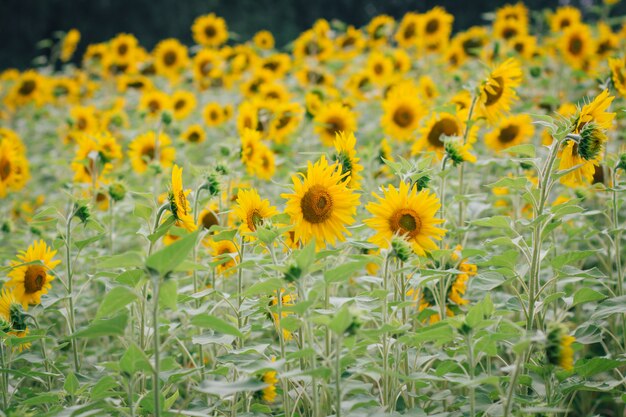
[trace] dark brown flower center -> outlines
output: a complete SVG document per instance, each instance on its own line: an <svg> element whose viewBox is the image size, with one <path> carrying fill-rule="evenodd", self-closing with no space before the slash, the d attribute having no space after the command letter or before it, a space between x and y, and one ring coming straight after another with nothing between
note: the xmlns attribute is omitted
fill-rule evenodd
<svg viewBox="0 0 626 417"><path fill-rule="evenodd" d="M155 150L154 145L147 145L142 148L141 152L141 156L151 161L155 158Z"/></svg>
<svg viewBox="0 0 626 417"><path fill-rule="evenodd" d="M418 214L413 209L403 208L405 209L400 209L393 213L389 221L390 227L393 233L397 233L401 235L406 235L411 238L419 234L422 227L422 222Z"/></svg>
<svg viewBox="0 0 626 417"><path fill-rule="evenodd" d="M0 159L0 180L4 181L10 176L11 172L11 162L9 159L3 158L4 159Z"/></svg>
<svg viewBox="0 0 626 417"><path fill-rule="evenodd" d="M442 135L449 136L458 136L460 133L458 124L454 120L447 118L443 118L436 122L433 126L428 134L427 138L430 145L441 149L444 145L440 138Z"/></svg>
<svg viewBox="0 0 626 417"><path fill-rule="evenodd" d="M310 223L317 224L322 223L331 217L333 208L333 199L327 189L320 185L314 185L305 193L301 200L300 204L304 220Z"/></svg>
<svg viewBox="0 0 626 417"><path fill-rule="evenodd" d="M219 225L219 221L216 214L211 210L208 210L202 217L201 221L204 228L207 229L215 225Z"/></svg>
<svg viewBox="0 0 626 417"><path fill-rule="evenodd" d="M409 126L413 123L414 117L412 109L408 106L404 105L398 107L393 114L393 120L396 125L402 128L405 128Z"/></svg>
<svg viewBox="0 0 626 417"><path fill-rule="evenodd" d="M336 132L345 130L345 123L343 119L342 118L333 116L328 119L325 123L327 125L326 130L326 132L330 135L334 135Z"/></svg>
<svg viewBox="0 0 626 417"><path fill-rule="evenodd" d="M166 66L173 66L177 61L177 55L175 51L168 51L164 54L163 59L163 61Z"/></svg>
<svg viewBox="0 0 626 417"><path fill-rule="evenodd" d="M44 267L40 265L32 265L27 267L24 277L24 286L26 294L32 294L37 292L41 290L45 285L47 276L46 271Z"/></svg>
<svg viewBox="0 0 626 417"><path fill-rule="evenodd" d="M582 39L576 36L570 39L568 47L569 52L573 54L574 55L579 55L581 52L583 48L583 43Z"/></svg>
<svg viewBox="0 0 626 417"><path fill-rule="evenodd" d="M263 218L259 212L259 211L255 209L253 210L247 214L246 222L249 229L254 232L258 226L262 225L263 223Z"/></svg>
<svg viewBox="0 0 626 417"><path fill-rule="evenodd" d="M36 82L33 80L27 80L22 82L18 91L20 95L27 96L31 94L36 88Z"/></svg>
<svg viewBox="0 0 626 417"><path fill-rule="evenodd" d="M503 78L498 76L493 78L495 82L495 87L493 82L490 84L490 88L493 92L488 91L485 88L485 91L487 98L485 102L485 105L489 106L497 103L502 96L504 92L504 82Z"/></svg>
<svg viewBox="0 0 626 417"><path fill-rule="evenodd" d="M216 36L217 32L214 26L210 25L208 25L204 28L204 32L205 34L208 38L212 38Z"/></svg>
<svg viewBox="0 0 626 417"><path fill-rule="evenodd" d="M426 25L425 29L426 33L431 34L432 34L438 31L439 27L439 21L436 19L430 19Z"/></svg>
<svg viewBox="0 0 626 417"><path fill-rule="evenodd" d="M517 136L519 133L519 127L515 125L509 125L500 130L500 133L498 137L498 138L501 143L509 143L513 141Z"/></svg>

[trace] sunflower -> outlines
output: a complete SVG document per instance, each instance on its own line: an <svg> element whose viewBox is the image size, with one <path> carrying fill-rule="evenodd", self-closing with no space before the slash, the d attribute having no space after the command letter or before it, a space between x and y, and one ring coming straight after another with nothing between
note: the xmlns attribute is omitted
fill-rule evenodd
<svg viewBox="0 0 626 417"><path fill-rule="evenodd" d="M96 134L83 134L77 138L78 147L76 151L74 159L71 164L71 167L75 173L74 177L74 181L79 183L98 184L105 181L105 176L112 171L113 167L111 162L122 157L122 152L121 147L111 135L106 132L101 132Z"/></svg>
<svg viewBox="0 0 626 417"><path fill-rule="evenodd" d="M234 268L239 261L238 250L237 246L231 241L225 240L216 241L212 239L208 242L210 254L211 254L213 258L212 262L217 263L216 268L218 273L226 276L231 274L234 272Z"/></svg>
<svg viewBox="0 0 626 417"><path fill-rule="evenodd" d="M275 143L284 143L287 137L299 127L303 113L303 109L299 103L281 103L275 106L273 118L270 123L269 136Z"/></svg>
<svg viewBox="0 0 626 417"><path fill-rule="evenodd" d="M245 100L239 105L237 115L237 130L241 135L247 129L256 130L259 123L258 116L258 109L255 103L249 100Z"/></svg>
<svg viewBox="0 0 626 417"><path fill-rule="evenodd" d="M459 244L452 255L452 261L458 262L456 267L460 272L456 277L448 292L448 299L458 305L465 305L470 302L462 297L466 292L468 280L477 274L477 266L471 263L466 259L461 259L460 252L462 248Z"/></svg>
<svg viewBox="0 0 626 417"><path fill-rule="evenodd" d="M117 77L117 81L116 83L118 92L124 93L130 90L135 90L143 92L153 89L153 83L151 79L146 76L142 74L122 74Z"/></svg>
<svg viewBox="0 0 626 417"><path fill-rule="evenodd" d="M186 119L195 108L197 101L195 95L191 92L182 90L178 90L173 93L171 97L171 102L173 111L173 115L175 119L180 120Z"/></svg>
<svg viewBox="0 0 626 417"><path fill-rule="evenodd" d="M172 165L175 157L175 150L171 145L171 139L164 133L160 133L158 137L158 147L156 135L152 130L136 137L131 143L129 147L128 154L134 171L141 174L145 172L150 164L156 161L162 168L166 168Z"/></svg>
<svg viewBox="0 0 626 417"><path fill-rule="evenodd" d="M384 111L381 122L385 134L399 140L407 141L413 138L420 121L424 114L424 109L422 104L417 96L416 91L399 87L393 87L381 105Z"/></svg>
<svg viewBox="0 0 626 417"><path fill-rule="evenodd" d="M514 5L508 4L501 7L496 10L496 20L504 21L507 20L513 20L527 26L529 21L528 16L529 12L527 8L522 2L519 2Z"/></svg>
<svg viewBox="0 0 626 417"><path fill-rule="evenodd" d="M522 22L516 20L510 19L504 20L497 20L494 22L493 31L495 36L500 39L509 40L517 36L523 36L528 34L528 29L526 25Z"/></svg>
<svg viewBox="0 0 626 417"><path fill-rule="evenodd" d="M277 395L276 390L276 386L278 382L277 375L276 371L268 371L263 374L262 378L262 382L268 385L261 390L261 398L266 402L270 403L274 402Z"/></svg>
<svg viewBox="0 0 626 417"><path fill-rule="evenodd" d="M189 126L185 132L182 135L183 140L189 143L200 143L204 142L206 138L206 134L204 130L200 124L194 124Z"/></svg>
<svg viewBox="0 0 626 417"><path fill-rule="evenodd" d="M341 103L333 102L322 106L316 114L314 120L315 125L314 130L319 135L323 144L327 146L331 146L335 138L335 134L340 131L351 131L353 132L357 130L357 118L355 113Z"/></svg>
<svg viewBox="0 0 626 417"><path fill-rule="evenodd" d="M441 136L458 137L464 136L464 124L456 115L449 113L443 112L433 114L419 131L417 141L415 141L412 147L412 154L415 155L425 151L435 151L440 159L445 151L445 144Z"/></svg>
<svg viewBox="0 0 626 417"><path fill-rule="evenodd" d="M29 331L25 323L26 317L23 311L23 307L19 301L15 297L14 292L7 287L3 287L0 296L0 330L10 335L19 337L20 338L28 335ZM16 348L20 352L31 347L31 342L19 344Z"/></svg>
<svg viewBox="0 0 626 417"><path fill-rule="evenodd" d="M41 295L46 294L51 287L50 282L54 279L54 275L50 271L61 262L53 259L57 251L49 249L44 240L36 241L25 251L21 251L17 256L17 260L11 261L10 266L12 268L8 274L9 281L5 284L8 288L13 289L13 293L16 299L27 309L29 304L35 305L41 303Z"/></svg>
<svg viewBox="0 0 626 417"><path fill-rule="evenodd" d="M584 126L588 123L593 122L597 124L600 129L609 129L611 126L616 114L607 111L615 97L609 95L609 91L606 89L591 102L583 106L575 121L575 126L574 133L580 133Z"/></svg>
<svg viewBox="0 0 626 417"><path fill-rule="evenodd" d="M610 55L619 48L620 39L618 35L613 32L610 26L603 22L599 22L597 28L598 26L599 33L598 38L596 44L596 55L601 58L605 58Z"/></svg>
<svg viewBox="0 0 626 417"><path fill-rule="evenodd" d="M251 239L250 233L256 232L257 228L270 218L278 213L275 207L270 205L269 201L261 198L256 190L252 189L246 190L239 190L237 196L237 203L233 209L234 213L239 219L241 223L239 227L240 234Z"/></svg>
<svg viewBox="0 0 626 417"><path fill-rule="evenodd" d="M261 30L256 33L253 38L253 42L258 49L266 50L273 49L275 44L274 35L273 37L272 33L266 30Z"/></svg>
<svg viewBox="0 0 626 417"><path fill-rule="evenodd" d="M559 46L561 53L566 61L575 69L580 69L584 68L586 59L596 52L596 47L592 35L591 30L588 25L579 23L568 26L563 32L559 40Z"/></svg>
<svg viewBox="0 0 626 417"><path fill-rule="evenodd" d="M286 293L285 289L280 289L282 307L289 307L294 306L295 303L296 295L288 294ZM271 316L277 328L281 328L280 321L293 313L286 311L281 311L280 318L277 312L271 312ZM282 328L283 340L293 340L293 335L289 330ZM277 295L278 291L275 291L273 296L271 297L270 306L276 306L279 302Z"/></svg>
<svg viewBox="0 0 626 417"><path fill-rule="evenodd" d="M332 159L337 162L337 163L342 175L348 175L345 179L349 187L356 190L360 189L360 185L361 175L358 173L363 170L363 166L359 162L360 158L357 158L355 149L356 145L356 138L352 132L345 132L341 131L336 133L334 144L336 152Z"/></svg>
<svg viewBox="0 0 626 417"><path fill-rule="evenodd" d="M254 169L255 171L255 175L264 180L271 180L274 174L276 169L274 152L268 147L262 144L258 152L258 157L256 165Z"/></svg>
<svg viewBox="0 0 626 417"><path fill-rule="evenodd" d="M520 114L501 119L495 129L485 135L485 142L488 147L496 151L501 151L510 147L515 146L530 140L534 134L535 129L532 123L531 117L525 114Z"/></svg>
<svg viewBox="0 0 626 417"><path fill-rule="evenodd" d="M331 57L333 53L333 42L325 36L321 36L312 30L308 30L301 33L299 37L294 41L293 48L293 55L296 61L315 60L321 62L325 61Z"/></svg>
<svg viewBox="0 0 626 417"><path fill-rule="evenodd" d="M369 43L372 48L378 47L386 44L393 33L395 25L395 20L391 16L385 15L378 15L371 20L366 29L369 36Z"/></svg>
<svg viewBox="0 0 626 417"><path fill-rule="evenodd" d="M223 59L219 51L211 49L201 49L194 57L192 63L192 71L194 79L203 89L214 85L221 76L223 71Z"/></svg>
<svg viewBox="0 0 626 417"><path fill-rule="evenodd" d="M464 57L470 57L475 58L479 57L484 47L489 41L489 35L485 27L473 26L467 30L456 35L453 41L458 44L462 49Z"/></svg>
<svg viewBox="0 0 626 417"><path fill-rule="evenodd" d="M215 102L205 104L203 111L203 118L206 125L210 127L218 126L222 124L224 120L224 113L222 108L220 104Z"/></svg>
<svg viewBox="0 0 626 417"><path fill-rule="evenodd" d="M182 180L182 171L184 170L175 164L172 171L171 190L169 194L170 208L171 212L180 223L181 227L182 227L189 231L194 231L196 227L191 211L191 207L187 199Z"/></svg>
<svg viewBox="0 0 626 417"><path fill-rule="evenodd" d="M573 359L574 353L571 346L576 339L572 336L567 334L566 328L562 325L552 325L548 332L546 343L546 355L548 363L559 366L568 371L573 370Z"/></svg>
<svg viewBox="0 0 626 417"><path fill-rule="evenodd" d="M167 94L158 90L146 91L141 97L139 104L139 109L146 112L147 116L151 118L156 118L160 117L162 112L170 110L172 106L171 99Z"/></svg>
<svg viewBox="0 0 626 417"><path fill-rule="evenodd" d="M335 50L338 57L339 58L347 61L359 55L364 48L365 48L366 42L363 32L353 26L348 26L346 32L336 37L335 44Z"/></svg>
<svg viewBox="0 0 626 417"><path fill-rule="evenodd" d="M366 63L366 67L370 80L375 84L381 86L388 85L390 78L394 71L394 64L392 60L384 54L379 52L371 52Z"/></svg>
<svg viewBox="0 0 626 417"><path fill-rule="evenodd" d="M398 28L394 37L398 45L403 48L408 48L416 46L419 34L420 15L412 12L407 12L404 16L398 27Z"/></svg>
<svg viewBox="0 0 626 417"><path fill-rule="evenodd" d="M284 77L291 68L292 64L290 55L285 53L276 53L268 56L264 58L260 65L262 68L271 72L278 78Z"/></svg>
<svg viewBox="0 0 626 417"><path fill-rule="evenodd" d="M401 182L398 189L391 185L382 189L383 197L373 193L378 202L370 202L365 209L374 216L363 221L377 233L370 238L371 242L381 247L388 248L394 235L399 235L407 240L417 254L423 256L437 247L433 240L441 240L447 231L436 226L445 221L435 217L441 205L438 198L427 189L423 189L418 192L414 184L410 189L407 183Z"/></svg>
<svg viewBox="0 0 626 417"><path fill-rule="evenodd" d="M359 195L349 188L343 179L347 176L337 169L337 165L329 165L324 156L314 164L309 161L306 175L302 174L292 176L294 188L293 193L280 195L287 200L285 211L291 218L291 223L295 225L295 240L306 244L315 238L317 249L323 248L328 244L334 245L337 240L341 241L345 240L344 234L350 235L345 226L354 223L354 218L359 201Z"/></svg>
<svg viewBox="0 0 626 417"><path fill-rule="evenodd" d="M421 16L420 28L419 32L421 41L425 49L430 52L434 52L439 51L447 45L452 29L454 18L451 14L447 13L444 8L437 6L428 11Z"/></svg>
<svg viewBox="0 0 626 417"><path fill-rule="evenodd" d="M612 82L616 90L624 97L626 97L626 59L609 58L609 67L611 70L611 76Z"/></svg>
<svg viewBox="0 0 626 417"><path fill-rule="evenodd" d="M508 44L511 49L520 56L526 59L530 59L534 57L537 52L537 39L535 36L527 35L519 35L509 39Z"/></svg>
<svg viewBox="0 0 626 417"><path fill-rule="evenodd" d="M439 92L435 83L430 76L424 75L419 78L418 83L418 94L422 100L429 103L433 101L439 94Z"/></svg>
<svg viewBox="0 0 626 417"><path fill-rule="evenodd" d="M212 203L200 212L198 216L198 221L197 227L203 227L205 230L209 230L213 226L219 226L220 222L218 214L218 207L217 203Z"/></svg>
<svg viewBox="0 0 626 417"><path fill-rule="evenodd" d="M23 188L30 177L28 160L25 155L23 145L19 142L7 137L0 137L0 198L5 197L9 191L17 191Z"/></svg>
<svg viewBox="0 0 626 417"><path fill-rule="evenodd" d="M494 69L480 87L480 96L478 102L479 109L482 115L486 117L490 123L495 123L504 114L509 111L512 103L517 100L518 96L514 89L522 83L522 71L519 61L513 58L509 58Z"/></svg>
<svg viewBox="0 0 626 417"><path fill-rule="evenodd" d="M565 6L557 9L550 17L550 27L552 32L559 32L573 25L577 24L581 22L581 12L577 8L570 6Z"/></svg>
<svg viewBox="0 0 626 417"><path fill-rule="evenodd" d="M66 62L70 60L74 53L79 42L81 37L80 32L76 29L72 29L64 36L61 48L60 58L62 62Z"/></svg>
<svg viewBox="0 0 626 417"><path fill-rule="evenodd" d="M12 88L5 98L6 104L12 107L25 105L32 102L39 106L45 103L48 97L48 84L46 79L44 76L33 70L30 70L23 72L15 82Z"/></svg>
<svg viewBox="0 0 626 417"><path fill-rule="evenodd" d="M197 44L208 47L217 47L228 41L228 30L227 25L224 19L215 15L214 13L213 13L197 17L192 26L192 31L194 40Z"/></svg>

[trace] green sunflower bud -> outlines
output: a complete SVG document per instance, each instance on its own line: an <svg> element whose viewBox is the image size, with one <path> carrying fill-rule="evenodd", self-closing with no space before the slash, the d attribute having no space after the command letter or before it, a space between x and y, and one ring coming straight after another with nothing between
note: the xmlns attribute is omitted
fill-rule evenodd
<svg viewBox="0 0 626 417"><path fill-rule="evenodd" d="M391 243L391 256L395 257L402 262L408 261L412 252L410 245L405 240L398 238L394 238Z"/></svg>
<svg viewBox="0 0 626 417"><path fill-rule="evenodd" d="M602 149L603 144L607 141L607 137L603 130L598 127L594 122L585 124L580 133L580 140L578 144L578 153L584 160L593 160L598 156Z"/></svg>
<svg viewBox="0 0 626 417"><path fill-rule="evenodd" d="M118 202L124 199L124 198L126 194L126 190L125 186L121 183L117 182L110 185L108 191L109 196L111 197L113 201Z"/></svg>

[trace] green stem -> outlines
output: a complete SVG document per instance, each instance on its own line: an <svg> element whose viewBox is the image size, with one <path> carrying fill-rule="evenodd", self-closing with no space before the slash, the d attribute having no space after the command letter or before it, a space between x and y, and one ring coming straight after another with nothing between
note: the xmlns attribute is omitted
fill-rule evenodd
<svg viewBox="0 0 626 417"><path fill-rule="evenodd" d="M520 353L517 358L514 371L510 381L506 399L504 406L504 417L508 417L510 414L512 403L513 396L519 375L520 374L522 358L525 356L523 353Z"/></svg>
<svg viewBox="0 0 626 417"><path fill-rule="evenodd" d="M153 330L154 366L153 385L154 407L154 417L160 417L160 391L159 387L160 383L159 377L160 369L160 348L159 325L158 321L159 303L160 277L155 275L153 279Z"/></svg>
<svg viewBox="0 0 626 417"><path fill-rule="evenodd" d="M473 348L471 340L471 334L466 335L466 340L468 351L469 366L470 386L470 416L476 416L475 409L476 404L475 397L475 389L474 385L475 369L474 357Z"/></svg>
<svg viewBox="0 0 626 417"><path fill-rule="evenodd" d="M337 338L337 345L335 367L335 379L336 401L336 410L335 417L341 417L341 363L342 341L342 335L338 333Z"/></svg>
<svg viewBox="0 0 626 417"><path fill-rule="evenodd" d="M8 396L9 383L8 378L8 368L6 359L5 354L5 345L3 340L0 344L0 357L1 365L4 371L0 379L2 382L2 389L3 409L7 410L9 405Z"/></svg>
<svg viewBox="0 0 626 417"><path fill-rule="evenodd" d="M66 222L66 237L65 241L66 247L66 267L67 283L69 307L68 312L68 319L70 327L70 334L73 335L76 330L74 305L73 292L73 272L71 262L71 226L72 220L75 214L75 210L72 210L70 215ZM71 344L74 368L76 373L78 373L80 367L79 363L77 341L73 336L71 339Z"/></svg>

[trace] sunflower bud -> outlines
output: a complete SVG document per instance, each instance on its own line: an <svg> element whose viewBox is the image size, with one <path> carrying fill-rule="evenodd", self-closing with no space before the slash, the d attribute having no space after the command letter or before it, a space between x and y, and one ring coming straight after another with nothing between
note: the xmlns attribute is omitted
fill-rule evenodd
<svg viewBox="0 0 626 417"><path fill-rule="evenodd" d="M90 211L88 205L84 204L81 203L75 207L74 216L80 219L82 223L86 223L90 218L91 216Z"/></svg>
<svg viewBox="0 0 626 417"><path fill-rule="evenodd" d="M166 126L170 125L173 119L173 118L172 114L168 111L163 111L161 114L161 119L162 123Z"/></svg>
<svg viewBox="0 0 626 417"><path fill-rule="evenodd" d="M530 72L531 76L534 78L538 78L541 74L541 69L542 68L534 66L536 67L531 67Z"/></svg>
<svg viewBox="0 0 626 417"><path fill-rule="evenodd" d="M580 133L580 140L578 144L578 153L584 160L592 160L596 158L601 151L603 144L607 141L607 137L603 130L595 123L591 122L584 125Z"/></svg>
<svg viewBox="0 0 626 417"><path fill-rule="evenodd" d="M404 239L398 238L394 238L391 243L391 251L390 255L396 258L402 262L408 261L411 254L412 250L410 246Z"/></svg>
<svg viewBox="0 0 626 417"><path fill-rule="evenodd" d="M351 318L350 324L345 331L346 334L351 336L355 335L359 328L362 326L361 311L354 307L350 307L349 311Z"/></svg>
<svg viewBox="0 0 626 417"><path fill-rule="evenodd" d="M296 281L301 278L302 273L302 269L298 266L294 264L293 264L288 267L288 268L283 277L287 282L292 283Z"/></svg>
<svg viewBox="0 0 626 417"><path fill-rule="evenodd" d="M113 201L118 202L124 199L124 198L126 194L126 190L125 186L121 183L117 182L110 185L108 191L109 196L111 197Z"/></svg>
<svg viewBox="0 0 626 417"><path fill-rule="evenodd" d="M12 303L9 308L10 314L10 318L12 330L19 331L24 331L27 329L26 320L26 316L22 307L19 303Z"/></svg>
<svg viewBox="0 0 626 417"><path fill-rule="evenodd" d="M211 196L217 196L220 192L220 181L219 174L220 173L216 172L208 175L206 179L206 188Z"/></svg>

